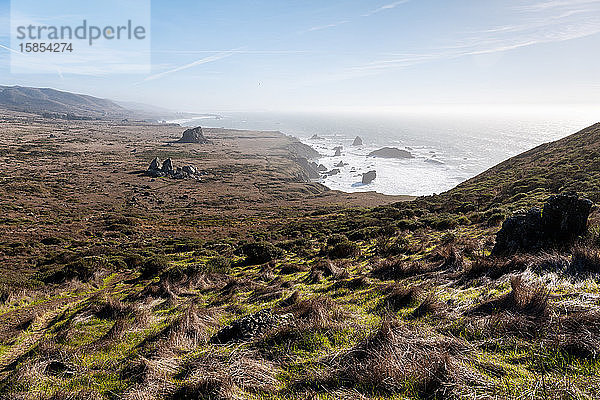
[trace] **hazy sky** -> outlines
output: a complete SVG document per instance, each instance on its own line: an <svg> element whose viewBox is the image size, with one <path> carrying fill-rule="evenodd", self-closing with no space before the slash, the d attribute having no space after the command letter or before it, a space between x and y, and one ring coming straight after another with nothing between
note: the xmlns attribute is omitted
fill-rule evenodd
<svg viewBox="0 0 600 400"><path fill-rule="evenodd" d="M527 104L600 103L600 0L327 0L304 0L152 1L152 73L148 75L11 75L9 65L9 0L0 1L0 84L50 87L116 99L149 103L183 111L350 109L374 110L417 105L474 104Z"/></svg>

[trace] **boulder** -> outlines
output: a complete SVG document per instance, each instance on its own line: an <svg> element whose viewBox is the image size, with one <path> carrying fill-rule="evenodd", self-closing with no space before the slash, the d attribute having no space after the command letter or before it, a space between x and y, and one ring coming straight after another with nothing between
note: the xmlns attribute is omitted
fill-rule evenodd
<svg viewBox="0 0 600 400"><path fill-rule="evenodd" d="M496 242L491 254L498 255L507 255L519 252L530 252L562 247L573 243L577 238L586 233L587 229L587 222L593 203L589 200L580 198L574 193L551 196L545 203L542 211L538 208L532 208L528 212L515 215L505 220L496 237Z"/></svg>
<svg viewBox="0 0 600 400"><path fill-rule="evenodd" d="M376 171L372 170L365 173L363 173L362 176L362 183L366 185L371 183L372 181L376 179Z"/></svg>
<svg viewBox="0 0 600 400"><path fill-rule="evenodd" d="M182 138L177 143L198 143L202 144L204 143L208 143L208 140L204 137L203 132L201 127L197 127L195 128L187 129L183 134Z"/></svg>
<svg viewBox="0 0 600 400"><path fill-rule="evenodd" d="M161 170L162 166L162 164L159 158L157 157L151 161L151 162L148 169L150 171L157 171Z"/></svg>
<svg viewBox="0 0 600 400"><path fill-rule="evenodd" d="M224 327L211 337L210 342L216 344L225 344L250 340L267 331L267 330L276 326L278 322L277 316L267 309L265 309L253 314L251 314L234 321L229 325Z"/></svg>
<svg viewBox="0 0 600 400"><path fill-rule="evenodd" d="M357 136L354 140L352 146L363 146L363 141L361 137L359 136Z"/></svg>
<svg viewBox="0 0 600 400"><path fill-rule="evenodd" d="M400 159L404 159L415 158L409 151L403 150L397 148L389 147L385 147L374 151L368 154L369 157L390 158Z"/></svg>
<svg viewBox="0 0 600 400"><path fill-rule="evenodd" d="M167 173L171 172L174 168L173 167L172 160L169 158L165 160L162 165L161 171Z"/></svg>
<svg viewBox="0 0 600 400"><path fill-rule="evenodd" d="M197 169L193 166L191 165L187 165L183 167L182 166L182 171L190 175L194 175L197 173Z"/></svg>

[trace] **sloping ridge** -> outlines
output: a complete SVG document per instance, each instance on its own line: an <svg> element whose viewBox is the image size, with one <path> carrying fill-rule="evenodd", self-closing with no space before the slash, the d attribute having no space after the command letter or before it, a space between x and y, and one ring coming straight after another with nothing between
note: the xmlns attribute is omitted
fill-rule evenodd
<svg viewBox="0 0 600 400"><path fill-rule="evenodd" d="M122 117L128 115L129 111L113 102L109 100L98 98L91 96L60 91L48 88L38 88L14 86L0 86L0 107L16 111L35 113L48 113L71 114L75 116L95 118L110 117Z"/></svg>
<svg viewBox="0 0 600 400"><path fill-rule="evenodd" d="M509 204L514 208L540 204L548 195L562 192L575 191L596 202L600 202L600 122L572 135L554 142L544 144L507 160L439 196L447 207L457 209L465 208L488 209L492 207Z"/></svg>

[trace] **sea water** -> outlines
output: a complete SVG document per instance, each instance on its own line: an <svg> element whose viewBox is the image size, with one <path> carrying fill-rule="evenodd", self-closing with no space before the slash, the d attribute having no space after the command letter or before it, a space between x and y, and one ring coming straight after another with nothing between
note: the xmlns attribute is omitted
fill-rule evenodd
<svg viewBox="0 0 600 400"><path fill-rule="evenodd" d="M195 126L258 130L274 130L295 136L318 151L322 155L316 162L325 166L328 171L339 168L340 174L322 177L319 181L329 188L349 192L375 191L380 193L394 195L426 195L443 192L509 158L543 143L556 140L576 132L596 122L591 114L574 112L533 114L487 113L464 114L440 113L357 114L343 113L224 113L218 118L203 118L176 121L185 126ZM369 157L368 153L383 147L394 147L409 151L414 157L409 159L388 159ZM371 183L364 186L361 182L362 173L375 169L378 177ZM361 136L363 146L351 146L356 136ZM334 156L336 146L342 146L341 156ZM344 163L344 167L335 167L340 161Z"/></svg>

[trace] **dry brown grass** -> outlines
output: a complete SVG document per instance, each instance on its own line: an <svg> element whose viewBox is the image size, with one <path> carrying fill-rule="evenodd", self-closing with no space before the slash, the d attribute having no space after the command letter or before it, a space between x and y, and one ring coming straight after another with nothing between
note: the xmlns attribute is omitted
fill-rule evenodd
<svg viewBox="0 0 600 400"><path fill-rule="evenodd" d="M394 320L387 320L366 339L342 354L325 360L325 372L316 373L298 383L298 387L307 387L316 390L331 390L342 387L354 388L364 394L391 394L400 393L423 398L447 398L462 391L476 392L478 388L486 388L490 385L484 377L469 367L465 359L470 347L456 339L437 335L432 332L424 333L421 327L411 327Z"/></svg>
<svg viewBox="0 0 600 400"><path fill-rule="evenodd" d="M586 311L581 311L568 314L560 317L553 323L549 333L549 337L544 342L549 346L553 348L557 348L569 355L580 358L587 358L596 359L600 351L600 311L596 309Z"/></svg>
<svg viewBox="0 0 600 400"><path fill-rule="evenodd" d="M436 293L430 292L423 300L419 306L412 311L411 316L413 318L421 318L429 315L433 315L437 317L440 317L444 315L448 309L447 305L441 301L438 297Z"/></svg>
<svg viewBox="0 0 600 400"><path fill-rule="evenodd" d="M388 258L379 261L375 267L371 272L371 275L376 278L383 280L396 280L414 276L429 272L429 268L425 266L420 262L416 261L407 261L400 258Z"/></svg>
<svg viewBox="0 0 600 400"><path fill-rule="evenodd" d="M574 275L585 276L596 275L600 273L600 251L595 248L578 246L573 249L571 263L568 269L569 273Z"/></svg>
<svg viewBox="0 0 600 400"><path fill-rule="evenodd" d="M257 353L246 350L232 352L228 357L205 354L195 359L186 365L180 377L185 379L185 383L174 391L168 398L173 399L197 399L201 398L222 399L240 398L239 391L243 391L251 393L272 393L277 390L278 382L276 375L279 370L274 364L263 358Z"/></svg>
<svg viewBox="0 0 600 400"><path fill-rule="evenodd" d="M477 306L470 311L471 314L491 314L503 312L526 315L538 320L542 320L548 317L550 312L549 301L549 292L543 285L536 283L526 282L522 275L511 277L511 291L505 295L493 300L488 301Z"/></svg>
<svg viewBox="0 0 600 400"><path fill-rule="evenodd" d="M385 290L389 293L379 302L378 309L381 311L390 311L395 312L407 307L417 302L421 296L423 291L420 287L414 286L410 286L406 287L404 286L392 285Z"/></svg>

